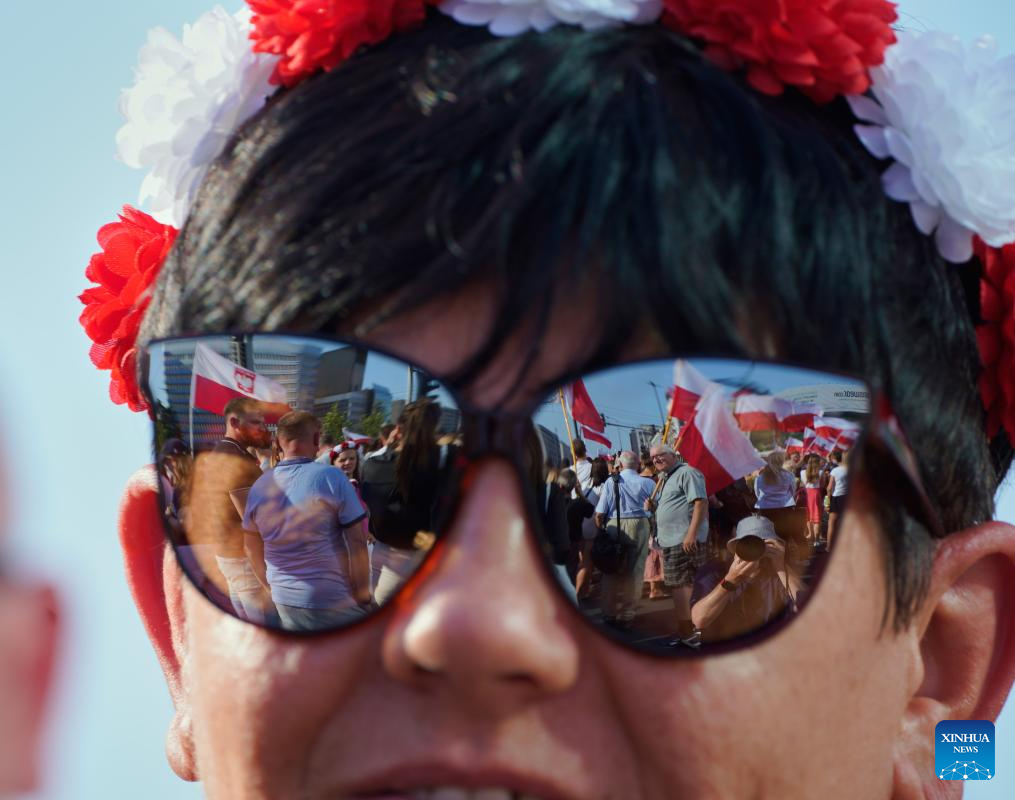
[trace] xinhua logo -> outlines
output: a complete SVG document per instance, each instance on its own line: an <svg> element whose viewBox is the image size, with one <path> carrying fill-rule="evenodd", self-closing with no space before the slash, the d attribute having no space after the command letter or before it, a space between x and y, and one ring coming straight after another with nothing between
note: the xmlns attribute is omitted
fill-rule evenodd
<svg viewBox="0 0 1015 800"><path fill-rule="evenodd" d="M935 739L936 772L939 779L964 781L975 780L991 780L995 773L995 729L992 722L980 720L972 721L942 721L936 726Z"/></svg>

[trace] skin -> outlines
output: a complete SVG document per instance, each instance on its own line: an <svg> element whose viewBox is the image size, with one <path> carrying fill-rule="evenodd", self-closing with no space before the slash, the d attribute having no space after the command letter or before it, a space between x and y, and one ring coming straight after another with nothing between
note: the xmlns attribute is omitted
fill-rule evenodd
<svg viewBox="0 0 1015 800"><path fill-rule="evenodd" d="M56 592L51 585L17 579L0 571L0 743L0 797L37 789L40 775L39 757L47 703L52 691L60 622ZM6 535L8 503L0 488L0 558Z"/></svg>
<svg viewBox="0 0 1015 800"><path fill-rule="evenodd" d="M995 718L1015 674L1015 645L1002 617L1015 603L1015 529L994 522L951 535L937 550L929 593L912 626L898 635L881 630L884 594L877 528L869 511L879 500L873 489L855 475L851 507L841 521L836 549L820 589L793 626L750 650L702 661L662 661L614 646L579 617L542 568L514 474L508 464L491 458L473 467L467 495L436 560L371 621L338 634L301 640L272 634L227 616L198 595L167 555L160 580L144 559L127 559L129 578L173 695L176 711L166 745L171 764L183 778L203 780L210 799L404 797L413 789L438 786L507 787L539 797L590 800L753 797L810 798L957 797L960 787L933 777L933 728L943 718ZM435 312L427 307L374 333L373 341L441 375L463 360L483 332L482 295L461 293ZM468 395L475 404L510 406L540 397L551 380L582 360L581 337L550 331L536 361L520 365L510 344ZM134 547L161 537L157 517L143 511L120 535ZM627 358L666 353L650 334L633 335ZM514 367L526 369L525 387L509 396ZM784 743L797 741L806 730L808 759Z"/></svg>
<svg viewBox="0 0 1015 800"><path fill-rule="evenodd" d="M271 445L271 435L266 425L264 414L259 412L231 414L226 421L226 436L238 442L245 447L262 448Z"/></svg>
<svg viewBox="0 0 1015 800"><path fill-rule="evenodd" d="M358 455L356 450L344 450L336 458L335 465L339 467L347 477L351 479L355 478L358 465Z"/></svg>

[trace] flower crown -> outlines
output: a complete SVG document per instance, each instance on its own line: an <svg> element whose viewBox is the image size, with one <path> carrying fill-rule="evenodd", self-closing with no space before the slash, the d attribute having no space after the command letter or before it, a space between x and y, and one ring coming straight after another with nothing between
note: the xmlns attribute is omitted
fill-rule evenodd
<svg viewBox="0 0 1015 800"><path fill-rule="evenodd" d="M140 52L135 84L123 93L121 107L127 121L117 135L118 156L128 165L147 170L138 200L152 215L125 206L119 220L99 231L100 252L93 256L85 276L98 285L83 292L81 322L93 342L92 360L99 368L112 370L110 397L136 411L146 408L134 375L135 339L156 276L208 168L241 125L260 110L278 87L290 88L311 74L337 67L360 49L422 24L430 5L463 25L484 26L495 36L514 36L565 24L590 29L612 26L658 24L703 43L705 55L722 68L742 72L752 88L776 96L790 86L820 104L845 95L857 119L856 134L872 156L889 162L882 183L888 197L909 204L916 227L934 238L941 257L959 264L976 254L984 264L982 326L977 330L984 370L980 383L991 436L1003 429L1015 440L1015 169L1015 58L998 59L988 38L968 47L946 34L895 32L896 6L887 0L296 0L247 0L247 7L232 15L217 7L186 27L180 40L163 29L153 30Z"/></svg>

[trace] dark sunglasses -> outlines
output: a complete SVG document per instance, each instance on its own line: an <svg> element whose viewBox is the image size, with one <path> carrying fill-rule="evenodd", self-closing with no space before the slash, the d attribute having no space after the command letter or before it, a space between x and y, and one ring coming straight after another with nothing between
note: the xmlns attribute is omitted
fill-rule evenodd
<svg viewBox="0 0 1015 800"><path fill-rule="evenodd" d="M254 624L300 636L333 631L368 619L418 578L429 559L440 558L473 470L489 458L512 464L548 577L574 612L616 641L656 655L694 656L751 646L793 622L818 590L842 523L850 481L856 472L893 494L904 510L933 533L940 524L920 481L917 465L886 397L873 393L862 378L784 363L681 355L606 368L563 381L520 412L474 407L454 388L406 360L356 342L298 335L256 333L167 339L149 343L144 355L145 392L153 412L155 453L171 440L182 440L189 454L173 456L172 470L160 468L166 534L189 580L219 609ZM831 478L807 469L805 457L790 473L765 453L791 450L833 461ZM361 453L357 482L331 464L325 435ZM674 467L653 477L639 475L639 455L663 450L681 454ZM263 412L272 434L225 426L227 415Z"/></svg>

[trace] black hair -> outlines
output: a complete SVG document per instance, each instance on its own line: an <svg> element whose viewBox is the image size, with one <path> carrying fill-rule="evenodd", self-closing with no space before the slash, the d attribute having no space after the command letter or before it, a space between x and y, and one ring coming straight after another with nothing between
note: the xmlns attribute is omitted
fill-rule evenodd
<svg viewBox="0 0 1015 800"><path fill-rule="evenodd" d="M851 113L842 99L820 107L791 90L779 98L764 97L705 59L691 41L657 26L589 31L566 27L501 40L432 12L421 29L400 35L273 97L214 164L162 273L142 336L242 329L367 332L385 319L481 281L496 290L495 320L488 339L448 383L467 382L523 324L533 353L557 304L591 288L601 335L580 370L609 364L630 334L626 320L644 319L678 351L781 357L862 375L877 389L887 390L918 454L923 478L947 531L991 517L994 491L1012 456L1002 436L988 446L976 383L979 365L974 332L976 265L947 266L913 224L907 207L884 197L879 164L856 141ZM935 541L895 503L881 503L886 569L896 625L905 625L925 592Z"/></svg>

